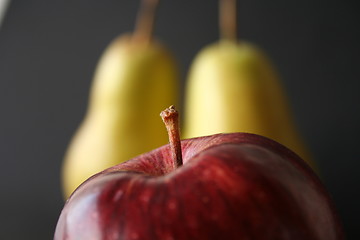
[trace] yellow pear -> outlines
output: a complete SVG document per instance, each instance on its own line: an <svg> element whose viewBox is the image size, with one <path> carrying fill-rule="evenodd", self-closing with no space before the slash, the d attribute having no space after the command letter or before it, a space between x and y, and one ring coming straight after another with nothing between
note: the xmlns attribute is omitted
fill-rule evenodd
<svg viewBox="0 0 360 240"><path fill-rule="evenodd" d="M247 132L262 135L274 139L291 149L312 165L309 154L294 123L286 95L278 76L269 60L261 50L249 43L237 40L232 37L222 39L218 42L204 48L196 57L191 67L186 87L184 128L183 137L187 138L227 132Z"/></svg>
<svg viewBox="0 0 360 240"><path fill-rule="evenodd" d="M63 190L66 198L70 195L76 187L89 177L102 170L167 143L168 141L167 135L157 113L170 105L178 103L178 72L176 64L169 52L163 45L154 40L147 41L137 38L132 35L121 35L113 41L106 49L97 66L91 89L88 108L84 119L69 145L66 153L62 172L63 176Z"/></svg>

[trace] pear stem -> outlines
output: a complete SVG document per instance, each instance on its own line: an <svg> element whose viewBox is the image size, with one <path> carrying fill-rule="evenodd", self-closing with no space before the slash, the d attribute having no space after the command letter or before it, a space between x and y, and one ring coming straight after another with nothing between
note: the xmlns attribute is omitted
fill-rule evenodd
<svg viewBox="0 0 360 240"><path fill-rule="evenodd" d="M156 12L159 2L159 0L142 0L141 6L137 16L135 29L133 34L133 38L135 41L139 41L143 42L148 43L151 41L153 33Z"/></svg>
<svg viewBox="0 0 360 240"><path fill-rule="evenodd" d="M237 17L236 0L220 0L219 5L219 18L220 36L223 40L224 39L236 42L237 40Z"/></svg>
<svg viewBox="0 0 360 240"><path fill-rule="evenodd" d="M175 108L174 106L170 106L170 107L161 112L160 115L166 127L168 133L171 152L175 168L181 167L183 163L182 158L182 153L180 136L179 123L179 116L178 112Z"/></svg>

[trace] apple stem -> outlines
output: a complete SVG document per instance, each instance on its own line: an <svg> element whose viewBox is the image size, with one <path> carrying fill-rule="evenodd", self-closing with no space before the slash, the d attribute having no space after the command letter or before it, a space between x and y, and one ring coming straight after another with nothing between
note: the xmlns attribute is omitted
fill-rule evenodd
<svg viewBox="0 0 360 240"><path fill-rule="evenodd" d="M173 160L174 162L175 168L179 167L183 164L182 157L182 153L180 136L179 123L179 116L178 112L173 105L161 112L160 115L166 127L168 133L170 146Z"/></svg>
<svg viewBox="0 0 360 240"><path fill-rule="evenodd" d="M237 40L237 17L236 0L220 0L219 5L219 19L220 35L222 39L224 39L236 42Z"/></svg>
<svg viewBox="0 0 360 240"><path fill-rule="evenodd" d="M142 0L141 6L137 16L135 30L133 34L133 38L135 41L139 41L143 42L148 43L150 42L152 37L157 7L159 3L159 0Z"/></svg>

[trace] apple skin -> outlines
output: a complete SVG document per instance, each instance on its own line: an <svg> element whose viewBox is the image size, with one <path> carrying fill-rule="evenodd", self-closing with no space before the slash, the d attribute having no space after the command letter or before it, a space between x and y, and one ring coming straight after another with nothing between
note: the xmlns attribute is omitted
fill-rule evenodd
<svg viewBox="0 0 360 240"><path fill-rule="evenodd" d="M127 239L160 239L165 240L200 239L248 239L263 240L267 239L286 240L327 240L344 239L342 228L328 193L317 176L296 154L278 143L262 136L244 133L229 133L184 140L182 142L183 166L174 169L170 148L166 145L99 173L88 179L70 196L63 209L59 218L55 233L55 240L73 239L80 240L100 239L104 240Z"/></svg>

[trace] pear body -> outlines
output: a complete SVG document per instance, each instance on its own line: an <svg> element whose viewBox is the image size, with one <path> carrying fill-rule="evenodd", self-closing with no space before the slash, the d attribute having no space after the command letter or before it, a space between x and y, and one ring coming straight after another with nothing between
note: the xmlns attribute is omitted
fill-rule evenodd
<svg viewBox="0 0 360 240"><path fill-rule="evenodd" d="M178 70L175 62L171 55L161 44L154 41L148 44L134 41L128 36L121 36L114 40L107 48L100 59L96 69L91 89L88 108L85 116L69 145L64 159L63 172L63 189L66 197L70 195L77 186L92 175L104 169L130 159L138 155L167 143L168 139L165 128L158 113L170 105L178 103Z"/></svg>
<svg viewBox="0 0 360 240"><path fill-rule="evenodd" d="M186 87L184 128L183 137L188 138L219 133L242 132L255 133L276 140L289 148L311 163L309 154L296 128L290 109L287 98L277 75L269 61L261 51L251 44L244 42L238 43L222 41L206 47L196 57L191 67Z"/></svg>

